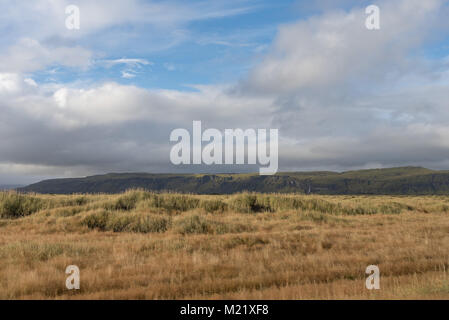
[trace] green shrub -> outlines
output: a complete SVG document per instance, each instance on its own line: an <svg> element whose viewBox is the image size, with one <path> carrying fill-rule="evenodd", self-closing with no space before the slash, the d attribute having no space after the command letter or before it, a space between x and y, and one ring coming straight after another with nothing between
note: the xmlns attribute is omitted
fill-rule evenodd
<svg viewBox="0 0 449 320"><path fill-rule="evenodd" d="M195 209L199 207L200 200L199 199L184 195L166 195L163 199L162 203L162 207L170 211L187 211L193 209Z"/></svg>
<svg viewBox="0 0 449 320"><path fill-rule="evenodd" d="M305 207L305 202L300 199L292 197L276 195L277 196L270 196L269 199L269 203L271 211L276 212L274 211L291 210L296 210L301 209Z"/></svg>
<svg viewBox="0 0 449 320"><path fill-rule="evenodd" d="M105 231L108 223L109 217L113 214L107 211L101 211L89 215L83 219L82 224L87 226L88 228L93 229L98 229L104 231Z"/></svg>
<svg viewBox="0 0 449 320"><path fill-rule="evenodd" d="M177 221L176 226L178 232L184 235L191 234L218 234L237 233L249 231L254 230L251 226L242 224L234 223L229 223L207 219L201 216L197 215L187 217L183 218Z"/></svg>
<svg viewBox="0 0 449 320"><path fill-rule="evenodd" d="M381 205L379 209L381 213L386 214L400 214L404 208L408 210L408 208L409 206L401 204L396 202L394 202L390 203Z"/></svg>
<svg viewBox="0 0 449 320"><path fill-rule="evenodd" d="M78 196L71 196L67 199L62 200L58 203L56 203L60 206L82 206L86 205L89 201L89 200L86 196L82 195Z"/></svg>
<svg viewBox="0 0 449 320"><path fill-rule="evenodd" d="M262 211L259 209L261 209L257 202L257 195L251 194L242 194L233 198L230 204L231 208L237 212L244 213L252 213Z"/></svg>
<svg viewBox="0 0 449 320"><path fill-rule="evenodd" d="M151 198L152 194L143 190L139 189L133 189L127 191L119 196L119 198L112 205L106 205L105 209L119 210L126 211L130 211L136 208L139 202Z"/></svg>
<svg viewBox="0 0 449 320"><path fill-rule="evenodd" d="M211 232L212 230L207 220L204 218L197 215L192 215L194 216L187 217L181 220L179 220L177 224L178 230L181 234L206 234Z"/></svg>
<svg viewBox="0 0 449 320"><path fill-rule="evenodd" d="M226 210L227 209L227 205L223 202L220 200L203 200L200 205L205 211L210 213L215 212L222 212Z"/></svg>
<svg viewBox="0 0 449 320"><path fill-rule="evenodd" d="M144 216L138 217L132 221L128 228L129 231L143 233L162 233L168 230L171 224L171 220L163 217L153 216L146 215L148 216Z"/></svg>
<svg viewBox="0 0 449 320"><path fill-rule="evenodd" d="M115 203L114 208L116 210L122 210L129 211L135 208L137 204L138 200L138 195L135 193L126 193L118 198Z"/></svg>
<svg viewBox="0 0 449 320"><path fill-rule="evenodd" d="M30 215L44 208L45 204L45 201L41 199L32 196L19 194L15 192L9 192L5 193L0 193L0 218L18 218Z"/></svg>
<svg viewBox="0 0 449 320"><path fill-rule="evenodd" d="M106 223L105 230L117 232L120 232L127 231L128 226L132 223L133 219L133 217L129 215L113 213L108 218Z"/></svg>
<svg viewBox="0 0 449 320"><path fill-rule="evenodd" d="M85 209L82 207L64 207L60 208L54 209L54 213L56 216L63 217L67 217L76 215L84 211Z"/></svg>
<svg viewBox="0 0 449 320"><path fill-rule="evenodd" d="M143 202L139 206L140 209L161 209L168 212L182 212L190 210L199 208L200 204L200 200L194 197L186 195L168 194L161 195L157 194L149 194Z"/></svg>
<svg viewBox="0 0 449 320"><path fill-rule="evenodd" d="M140 233L161 232L167 231L171 223L171 219L147 214L145 214L101 211L97 213L92 214L84 218L83 222L81 223L91 229L98 229L102 231L125 232L136 232Z"/></svg>

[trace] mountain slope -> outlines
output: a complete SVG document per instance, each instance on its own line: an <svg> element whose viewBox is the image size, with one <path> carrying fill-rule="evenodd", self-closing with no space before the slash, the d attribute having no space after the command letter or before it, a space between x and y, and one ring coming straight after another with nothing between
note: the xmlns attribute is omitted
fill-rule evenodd
<svg viewBox="0 0 449 320"><path fill-rule="evenodd" d="M245 191L290 193L288 192L322 194L397 194L411 195L418 194L449 194L449 171L438 171L417 167L399 167L401 168L377 169L350 171L341 173L333 172L299 172L281 173L271 176L261 176L257 174L187 174L183 175L171 174L128 173L99 175L82 178L60 179L45 180L17 190L24 192L51 193L60 194L83 193L117 193L132 188L141 188L157 191L171 191L204 194L227 194Z"/></svg>

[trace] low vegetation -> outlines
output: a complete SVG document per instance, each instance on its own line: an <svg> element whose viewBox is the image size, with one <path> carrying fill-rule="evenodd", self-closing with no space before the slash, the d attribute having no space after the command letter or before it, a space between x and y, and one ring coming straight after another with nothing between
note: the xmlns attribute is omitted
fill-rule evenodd
<svg viewBox="0 0 449 320"><path fill-rule="evenodd" d="M149 192L137 189L118 194L41 195L0 192L0 299L32 298L121 299L181 299L188 298L211 299L249 299L408 298L449 298L449 196L327 196L315 195L240 193L229 195L199 195ZM65 267L73 264L79 266L81 273L81 291L68 291L65 286ZM365 288L365 268L370 264L378 265L381 272L381 289L372 291Z"/></svg>
<svg viewBox="0 0 449 320"><path fill-rule="evenodd" d="M37 197L21 195L14 192L10 192L6 193L2 192L0 195L0 218L18 218L22 217L27 216L40 210L44 207L45 201Z"/></svg>

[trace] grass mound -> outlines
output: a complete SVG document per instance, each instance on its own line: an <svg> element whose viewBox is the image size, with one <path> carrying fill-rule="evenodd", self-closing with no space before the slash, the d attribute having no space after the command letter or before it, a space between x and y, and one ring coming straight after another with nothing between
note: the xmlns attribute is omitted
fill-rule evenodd
<svg viewBox="0 0 449 320"><path fill-rule="evenodd" d="M45 201L39 198L27 195L23 195L15 192L8 192L4 193L0 193L0 218L18 218L30 215L44 208L45 204Z"/></svg>
<svg viewBox="0 0 449 320"><path fill-rule="evenodd" d="M82 224L86 226L90 229L97 229L102 231L125 232L150 233L158 233L167 231L171 223L171 219L150 214L124 213L120 212L100 211L99 212L91 213L82 220Z"/></svg>

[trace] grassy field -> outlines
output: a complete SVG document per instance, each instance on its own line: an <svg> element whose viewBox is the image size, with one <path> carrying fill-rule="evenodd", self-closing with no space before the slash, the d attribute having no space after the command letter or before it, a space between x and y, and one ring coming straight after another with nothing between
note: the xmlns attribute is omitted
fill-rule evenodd
<svg viewBox="0 0 449 320"><path fill-rule="evenodd" d="M0 193L0 299L291 299L449 299L449 196L340 196L239 194L224 196L161 194L133 190L119 195L23 195L15 193ZM67 265L77 265L81 271L81 290L68 290L65 285ZM365 289L366 267L373 264L380 268L380 290Z"/></svg>

